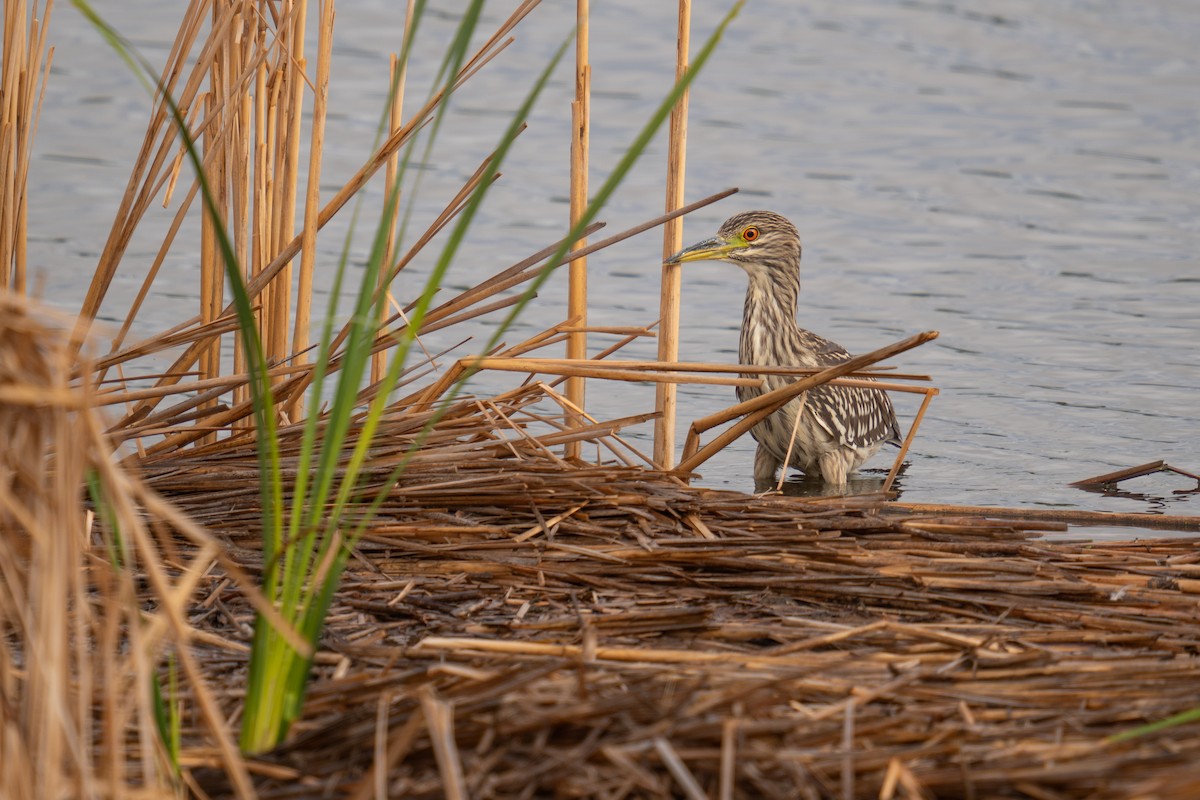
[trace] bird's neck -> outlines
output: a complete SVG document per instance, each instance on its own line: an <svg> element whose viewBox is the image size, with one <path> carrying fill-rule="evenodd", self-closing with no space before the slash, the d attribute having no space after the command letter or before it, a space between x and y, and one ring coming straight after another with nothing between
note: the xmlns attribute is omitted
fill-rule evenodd
<svg viewBox="0 0 1200 800"><path fill-rule="evenodd" d="M796 356L788 352L788 344L796 338L799 329L796 320L800 286L798 275L793 277L786 270L770 269L748 270L749 280L745 301L739 351L740 363L761 365L790 363Z"/></svg>

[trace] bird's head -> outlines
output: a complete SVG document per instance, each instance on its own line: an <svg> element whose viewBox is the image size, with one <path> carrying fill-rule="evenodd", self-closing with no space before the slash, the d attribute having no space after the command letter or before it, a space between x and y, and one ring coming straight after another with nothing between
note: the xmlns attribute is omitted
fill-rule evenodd
<svg viewBox="0 0 1200 800"><path fill-rule="evenodd" d="M705 260L722 260L737 264L753 276L757 272L784 269L798 274L801 247L798 231L792 223L781 215L766 211L750 211L735 215L721 225L716 236L697 243L680 251L665 261L670 265Z"/></svg>

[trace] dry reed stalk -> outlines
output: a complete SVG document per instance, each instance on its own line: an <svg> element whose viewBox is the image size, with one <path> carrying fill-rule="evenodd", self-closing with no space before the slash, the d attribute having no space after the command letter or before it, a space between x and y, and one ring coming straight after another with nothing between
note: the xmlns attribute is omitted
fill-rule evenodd
<svg viewBox="0 0 1200 800"><path fill-rule="evenodd" d="M1186 531L1200 531L1200 516L1098 512L1068 509L1012 508L988 506L970 506L947 504L929 504L898 502L890 505L895 509L919 514L962 515L971 517L992 516L1025 520L1045 520L1065 522L1081 525L1110 525Z"/></svg>
<svg viewBox="0 0 1200 800"><path fill-rule="evenodd" d="M1159 472L1169 472L1189 478L1196 481L1200 484L1200 474L1177 468L1165 463L1162 459L1144 464L1119 470L1073 482L1069 485L1073 487L1095 489L1106 488L1127 479L1149 475Z"/></svg>
<svg viewBox="0 0 1200 800"><path fill-rule="evenodd" d="M277 71L278 85L273 179L272 252L276 253L288 242L299 238L302 252L307 230L297 236L295 228L303 118L304 91L307 86L305 44L308 2L304 0L285 0L282 6L290 24L283 26ZM263 298L262 339L268 363L277 363L292 355L288 342L292 316L291 300L293 259L288 259L278 274L269 284ZM311 302L311 298L300 298L299 305ZM310 214L306 204L305 219Z"/></svg>
<svg viewBox="0 0 1200 800"><path fill-rule="evenodd" d="M588 188L590 126L589 0L576 0L576 43L575 98L571 105L572 131L570 146L570 227L574 228L585 212L589 203ZM578 325L587 326L587 261L586 256L574 257L569 263L568 304L567 316L578 321ZM587 359L587 332L582 328L570 332L567 339L566 355L568 359L581 361ZM582 376L572 376L566 382L566 396L573 405L581 410L585 408L585 381ZM579 444L571 444L565 452L566 458L578 458L581 452ZM584 238L571 244L572 252L582 250L588 244Z"/></svg>
<svg viewBox="0 0 1200 800"><path fill-rule="evenodd" d="M407 72L409 52L413 31L415 0L408 0L406 8L401 53L392 55L390 59L389 79L391 90L389 94L389 134L394 135L403 125L403 101ZM400 191L399 154L398 149L389 155L386 161L384 187L385 197L395 197L395 210L387 223L384 264L390 269L395 260L396 230L400 217ZM371 366L371 381L376 384L385 377L387 366L386 356L382 351L373 355ZM377 292L382 293L388 291L391 272L382 269L378 278ZM381 315L386 305L380 304ZM382 325L382 315L376 325Z"/></svg>
<svg viewBox="0 0 1200 800"><path fill-rule="evenodd" d="M735 717L725 720L722 726L721 751L718 800L733 800L736 775L736 757L738 722Z"/></svg>
<svg viewBox="0 0 1200 800"><path fill-rule="evenodd" d="M507 355L493 357L469 357L460 361L462 366L485 370L587 377L630 382L683 383L699 385L761 386L761 379L746 377L721 377L708 374L713 372L752 373L760 368L733 367L718 364L706 365L691 364L692 369L675 371L667 362L635 362L592 359L583 363L563 359L525 358ZM843 378L836 378L822 382L831 385L920 394L928 399L937 394L938 390L880 381L859 381ZM554 342L551 338L537 341L539 347ZM808 374L817 374L820 370L809 370ZM557 328L543 333L551 333L562 328ZM918 421L923 411L918 414Z"/></svg>
<svg viewBox="0 0 1200 800"><path fill-rule="evenodd" d="M479 369L586 377L635 382L677 383L735 386L761 386L761 380L756 378L726 377L673 372L614 368L602 362L583 361L576 364L550 363L538 358L476 358L464 360Z"/></svg>
<svg viewBox="0 0 1200 800"><path fill-rule="evenodd" d="M662 737L655 737L653 741L654 747L666 767L688 800L707 800L708 796L678 753L671 745L668 740Z"/></svg>
<svg viewBox="0 0 1200 800"><path fill-rule="evenodd" d="M270 239L266 223L269 194L268 190L269 176L267 136L267 82L268 68L266 58L258 58L253 69L253 91L251 99L253 132L247 136L252 140L251 156L254 173L249 186L251 212L246 233L249 242L250 258L243 265L249 281L253 279L271 258ZM240 327L234 336L234 357L233 370L237 375L248 371L248 362L243 334ZM248 41L253 43L254 53L265 54L266 29L260 27ZM252 395L249 384L236 387L233 396L233 403L249 402Z"/></svg>
<svg viewBox="0 0 1200 800"><path fill-rule="evenodd" d="M605 359L602 366L617 369L709 373L734 373L752 375L785 375L810 376L821 372L820 368L789 367L783 366L733 365L718 363L643 361ZM887 377L900 380L929 381L931 376L893 372L891 367L877 365L866 369L850 373L841 380L843 385L853 385L872 389L877 383L858 383L846 379L858 377ZM653 336L653 332L645 328L609 326L605 327L591 326L589 331L624 335ZM539 364L567 366L574 362L566 359L538 358ZM890 383L888 387L898 390L910 390L914 388ZM570 330L572 326L559 324L555 330Z"/></svg>
<svg viewBox="0 0 1200 800"><path fill-rule="evenodd" d="M1132 477L1140 477L1152 474L1167 466L1164 460L1161 459L1143 464L1106 473L1068 484L1075 487L1103 487L1107 484L1113 484Z"/></svg>
<svg viewBox="0 0 1200 800"><path fill-rule="evenodd" d="M454 715L448 704L438 698L430 687L420 693L420 699L427 727L436 753L442 780L442 788L448 800L467 800L468 795L464 778L462 764L454 734Z"/></svg>
<svg viewBox="0 0 1200 800"><path fill-rule="evenodd" d="M309 151L309 160L304 208L304 223L296 295L295 322L290 351L279 354L282 358L292 353L293 363L305 364L310 340L311 311L317 239L317 220L320 204L320 186L322 159L324 147L334 20L334 0L322 0L319 4L318 52ZM303 394L297 392L286 408L286 415L293 420L303 416ZM290 282L281 276L281 286L290 293Z"/></svg>
<svg viewBox="0 0 1200 800"><path fill-rule="evenodd" d="M687 119L689 92L685 90L671 112L669 127L666 209L669 213L683 204L685 179ZM680 310L681 266L663 263L661 275L658 360L671 363L678 359L678 334ZM663 469L670 469L675 463L675 430L677 394L675 385L663 383L656 387L656 410L661 414L655 423L654 458ZM691 7L691 0L679 0L678 9L676 79L677 83L685 76L689 64ZM663 262L682 247L682 220L675 219L664 225Z"/></svg>
<svg viewBox="0 0 1200 800"><path fill-rule="evenodd" d="M617 335L641 337L645 336L654 337L655 333L648 328L637 326L598 326L592 325L584 326L573 323L569 325L560 324L555 328L561 333L571 333L578 330L588 333L611 334Z"/></svg>
<svg viewBox="0 0 1200 800"><path fill-rule="evenodd" d="M0 56L0 289L24 294L27 282L26 249L28 203L27 190L29 165L48 74L53 60L53 48L47 48L45 33L54 2L47 0L39 15L39 3L35 0L31 6L23 0L13 0L4 4L3 38Z"/></svg>
<svg viewBox="0 0 1200 800"><path fill-rule="evenodd" d="M651 664L712 664L737 665L753 668L767 666L806 666L814 663L814 659L765 656L748 656L744 654L644 648L599 647L593 653L594 660ZM420 641L413 649L415 654L427 649L453 651L460 656L482 652L509 655L531 655L573 659L581 657L584 653L582 646L483 639L474 640L462 638L430 637ZM573 555L600 559L619 564L625 561L619 556L607 556L593 548L581 548L551 543L551 547Z"/></svg>
<svg viewBox="0 0 1200 800"><path fill-rule="evenodd" d="M208 181L212 190L217 220L209 213L203 214L201 222L200 251L200 314L201 324L213 323L224 306L224 257L219 248L217 226L225 224L226 217L224 203L224 163L228 154L222 132L222 115L214 112L217 106L214 100L214 92L223 90L220 60L215 58L212 64L210 82L213 89L203 97L206 120L210 121L200 137L199 143L209 167ZM198 361L198 375L201 380L214 378L221 374L221 338L210 340L200 354ZM217 404L213 401L206 404L208 408L214 408ZM213 14L217 16L217 9L214 5Z"/></svg>
<svg viewBox="0 0 1200 800"><path fill-rule="evenodd" d="M254 242L255 174L257 159L255 124L256 114L254 93L245 90L233 104L231 111L232 122L228 146L231 150L230 179L231 206L230 227L234 255L244 274L254 269ZM243 23L237 46L230 46L230 74L242 76L253 76L256 83L259 70L251 67L263 38L262 33ZM232 337L232 368L235 373L245 371L245 357L240 330ZM238 391L245 391L243 386Z"/></svg>
<svg viewBox="0 0 1200 800"><path fill-rule="evenodd" d="M903 441L892 466L885 480L882 491L889 492L917 433L927 409L933 398L939 394L939 390L935 388L923 389L925 396Z"/></svg>

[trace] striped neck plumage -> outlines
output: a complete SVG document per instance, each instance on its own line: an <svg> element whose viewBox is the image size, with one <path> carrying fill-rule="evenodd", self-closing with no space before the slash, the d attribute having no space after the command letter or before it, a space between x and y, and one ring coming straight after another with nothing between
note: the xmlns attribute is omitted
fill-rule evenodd
<svg viewBox="0 0 1200 800"><path fill-rule="evenodd" d="M739 351L741 363L764 365L773 364L790 364L795 356L787 352L786 345L798 329L796 321L800 286L798 272L783 265L755 264L746 269L749 279L745 301Z"/></svg>

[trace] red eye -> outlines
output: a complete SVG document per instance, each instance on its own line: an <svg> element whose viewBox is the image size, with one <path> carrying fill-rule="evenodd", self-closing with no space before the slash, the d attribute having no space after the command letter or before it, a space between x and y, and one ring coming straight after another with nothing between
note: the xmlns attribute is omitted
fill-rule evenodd
<svg viewBox="0 0 1200 800"><path fill-rule="evenodd" d="M758 227L750 226L743 231L743 238L747 243L752 242L758 239L760 235Z"/></svg>

